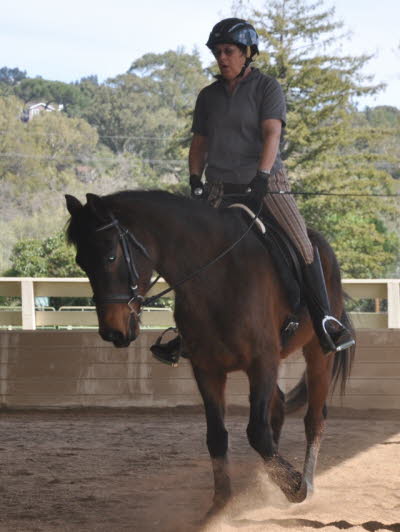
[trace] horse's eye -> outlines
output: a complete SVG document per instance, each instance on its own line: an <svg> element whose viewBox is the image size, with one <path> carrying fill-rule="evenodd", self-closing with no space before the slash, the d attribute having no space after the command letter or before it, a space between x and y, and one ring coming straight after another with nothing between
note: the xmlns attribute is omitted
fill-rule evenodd
<svg viewBox="0 0 400 532"><path fill-rule="evenodd" d="M115 261L116 257L112 255L112 256L107 257L107 261L110 263Z"/></svg>

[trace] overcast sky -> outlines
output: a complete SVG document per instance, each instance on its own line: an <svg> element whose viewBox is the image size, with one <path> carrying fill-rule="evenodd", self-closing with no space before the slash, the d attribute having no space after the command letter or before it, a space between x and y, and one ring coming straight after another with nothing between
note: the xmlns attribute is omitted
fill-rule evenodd
<svg viewBox="0 0 400 532"><path fill-rule="evenodd" d="M37 76L69 82L91 74L97 74L100 80L125 72L135 59L148 52L160 53L183 46L190 52L197 46L205 65L210 57L204 44L213 25L220 19L231 15L232 0L93 0L70 0L60 3L47 0L15 0L4 2L1 8L0 31L0 66L17 67L25 71L32 77ZM393 105L400 108L400 0L325 0L325 7L335 7L337 18L343 20L346 28L352 32L351 40L344 42L343 54L376 53L375 57L364 72L375 74L375 81L388 83L388 88L374 99L364 99L361 105ZM251 5L258 8L264 4L262 0L252 0Z"/></svg>

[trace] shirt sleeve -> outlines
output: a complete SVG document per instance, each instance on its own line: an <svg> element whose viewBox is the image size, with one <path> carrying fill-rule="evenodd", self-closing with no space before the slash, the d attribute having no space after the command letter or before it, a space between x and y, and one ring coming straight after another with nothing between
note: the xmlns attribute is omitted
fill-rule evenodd
<svg viewBox="0 0 400 532"><path fill-rule="evenodd" d="M207 118L205 102L205 95L203 89L199 94L197 98L193 115L193 120L191 129L192 133L197 134L204 136L207 136Z"/></svg>
<svg viewBox="0 0 400 532"><path fill-rule="evenodd" d="M280 83L274 78L270 78L265 88L262 100L261 109L261 114L260 116L261 120L270 119L278 119L282 121L282 126L286 127L286 104L284 94Z"/></svg>

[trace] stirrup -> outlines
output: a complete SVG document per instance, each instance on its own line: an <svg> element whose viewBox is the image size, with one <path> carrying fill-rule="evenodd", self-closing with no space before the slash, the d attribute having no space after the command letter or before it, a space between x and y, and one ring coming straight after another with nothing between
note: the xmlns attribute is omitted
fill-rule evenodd
<svg viewBox="0 0 400 532"><path fill-rule="evenodd" d="M149 348L155 358L159 361L171 367L178 367L179 360L182 353L182 348L180 344L179 350L170 351L169 344L179 339L180 341L180 337L179 335L168 342L164 344L161 344L162 339L167 332L172 331L178 334L178 330L173 327L169 327L159 336L154 344Z"/></svg>
<svg viewBox="0 0 400 532"><path fill-rule="evenodd" d="M322 330L324 334L324 338L326 342L330 352L339 352L349 348L355 344L355 340L351 337L349 332L347 328L337 319L332 316L328 315L323 318L322 323ZM327 322L332 322L332 321L336 323L339 327L337 331L333 331L329 333L326 326ZM348 339L344 339L343 341L340 341L340 336L347 333ZM337 340L335 343L334 338L337 333Z"/></svg>

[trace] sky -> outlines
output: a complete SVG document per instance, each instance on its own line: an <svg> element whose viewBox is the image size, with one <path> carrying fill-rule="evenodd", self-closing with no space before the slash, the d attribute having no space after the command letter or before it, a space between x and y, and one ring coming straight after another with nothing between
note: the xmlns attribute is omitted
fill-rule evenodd
<svg viewBox="0 0 400 532"><path fill-rule="evenodd" d="M1 8L0 31L0 66L15 67L27 71L28 76L71 82L92 74L97 74L100 81L127 71L133 61L148 52L161 53L183 46L189 53L197 47L205 66L212 58L204 44L213 25L221 19L232 15L232 0L102 0L70 0L60 3L47 0L12 0L4 3ZM365 53L376 55L364 70L365 74L372 74L376 83L386 82L387 88L375 97L364 98L359 102L359 106L391 105L400 108L400 34L398 29L400 17L400 0L325 0L324 7L335 7L335 18L343 21L345 29L351 32L350 39L343 41L342 54L358 55ZM251 0L250 5L257 8L264 6L264 0Z"/></svg>

